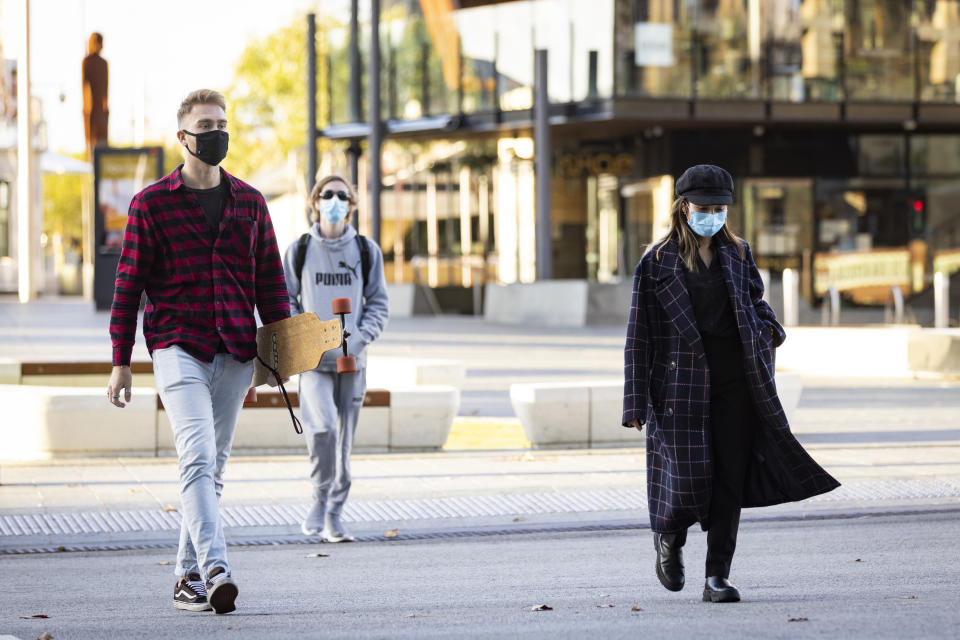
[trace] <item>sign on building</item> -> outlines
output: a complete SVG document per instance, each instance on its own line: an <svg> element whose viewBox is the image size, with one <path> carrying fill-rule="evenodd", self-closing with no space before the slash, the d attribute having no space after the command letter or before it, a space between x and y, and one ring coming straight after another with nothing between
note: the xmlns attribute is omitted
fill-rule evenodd
<svg viewBox="0 0 960 640"><path fill-rule="evenodd" d="M673 25L668 23L652 23L640 22L635 25L635 65L643 67L672 67L675 63L673 52Z"/></svg>

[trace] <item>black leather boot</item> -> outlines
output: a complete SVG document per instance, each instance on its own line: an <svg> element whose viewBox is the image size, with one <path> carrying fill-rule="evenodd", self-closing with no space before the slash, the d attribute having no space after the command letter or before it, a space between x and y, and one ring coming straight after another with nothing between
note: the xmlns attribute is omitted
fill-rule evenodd
<svg viewBox="0 0 960 640"><path fill-rule="evenodd" d="M738 590L727 578L719 576L712 576L706 578L703 594L703 601L708 602L720 603L727 602L740 602L740 595Z"/></svg>
<svg viewBox="0 0 960 640"><path fill-rule="evenodd" d="M656 574L662 585L670 591L679 591L683 589L685 582L684 567L682 555L682 548L686 540L686 531L676 534L666 534L654 533L654 544L657 552L656 567Z"/></svg>

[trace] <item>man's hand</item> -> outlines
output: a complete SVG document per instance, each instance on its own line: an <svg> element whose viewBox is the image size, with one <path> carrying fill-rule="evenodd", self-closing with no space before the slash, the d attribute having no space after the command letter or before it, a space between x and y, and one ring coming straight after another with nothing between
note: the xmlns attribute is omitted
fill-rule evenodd
<svg viewBox="0 0 960 640"><path fill-rule="evenodd" d="M244 399L244 404L252 403L256 403L257 399L257 392L255 387L250 387Z"/></svg>
<svg viewBox="0 0 960 640"><path fill-rule="evenodd" d="M627 423L629 426L634 428L640 432L642 432L643 427L644 426L640 424L638 419L633 419L635 420L632 420Z"/></svg>
<svg viewBox="0 0 960 640"><path fill-rule="evenodd" d="M109 381L107 389L107 400L118 407L122 408L126 406L125 402L131 402L132 384L132 375L130 366L114 366ZM121 390L124 391L124 402L120 400Z"/></svg>

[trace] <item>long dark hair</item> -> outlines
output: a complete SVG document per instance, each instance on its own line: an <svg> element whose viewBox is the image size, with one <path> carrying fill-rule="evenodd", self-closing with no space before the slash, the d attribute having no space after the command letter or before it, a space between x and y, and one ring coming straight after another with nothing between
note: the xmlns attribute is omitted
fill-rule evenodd
<svg viewBox="0 0 960 640"><path fill-rule="evenodd" d="M671 206L670 227L664 237L652 244L649 250L655 250L657 259L659 259L662 248L668 241L673 240L677 243L679 256L688 270L697 271L697 260L698 242L697 237L687 223L685 210L689 205L688 199L684 197L677 197ZM746 244L744 240L731 232L726 223L717 234L723 241L734 244L737 248L740 258L744 259L746 255Z"/></svg>

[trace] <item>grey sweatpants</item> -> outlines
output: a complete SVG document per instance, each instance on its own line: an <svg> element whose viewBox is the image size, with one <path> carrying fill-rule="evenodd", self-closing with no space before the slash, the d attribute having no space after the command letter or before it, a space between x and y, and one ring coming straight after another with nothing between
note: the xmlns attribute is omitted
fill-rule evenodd
<svg viewBox="0 0 960 640"><path fill-rule="evenodd" d="M328 513L340 514L347 499L351 484L350 464L349 460L359 416L366 388L365 369L350 374L313 370L302 373L299 380L299 399L310 464L310 476L313 487L313 497L315 501L326 503Z"/></svg>

